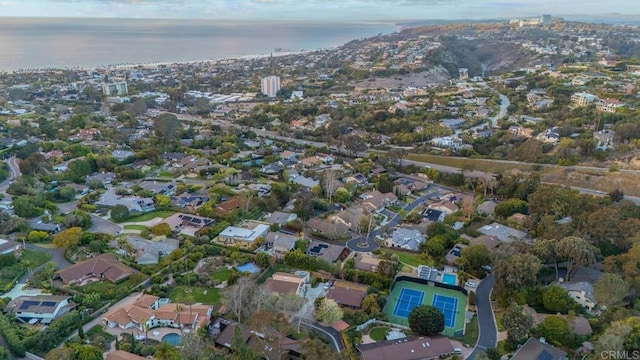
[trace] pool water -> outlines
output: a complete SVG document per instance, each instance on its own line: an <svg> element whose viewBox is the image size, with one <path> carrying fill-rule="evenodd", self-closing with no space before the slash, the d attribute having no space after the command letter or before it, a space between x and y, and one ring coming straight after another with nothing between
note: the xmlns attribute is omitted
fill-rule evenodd
<svg viewBox="0 0 640 360"><path fill-rule="evenodd" d="M169 333L162 337L162 341L174 346L180 346L182 342L182 338L179 334L175 333Z"/></svg>
<svg viewBox="0 0 640 360"><path fill-rule="evenodd" d="M249 263L239 266L236 267L238 271L243 272L249 272L253 274L261 273L260 272L260 268L252 262L250 263Z"/></svg>
<svg viewBox="0 0 640 360"><path fill-rule="evenodd" d="M444 273L442 276L442 282L446 284L453 285L457 285L457 276L454 274L448 273Z"/></svg>

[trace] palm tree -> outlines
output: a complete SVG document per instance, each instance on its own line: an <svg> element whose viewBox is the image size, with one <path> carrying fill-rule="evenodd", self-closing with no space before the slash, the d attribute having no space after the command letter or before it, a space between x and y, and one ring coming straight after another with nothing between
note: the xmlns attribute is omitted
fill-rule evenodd
<svg viewBox="0 0 640 360"><path fill-rule="evenodd" d="M148 339L148 335L149 325L146 323L145 322L142 326L142 328L145 333L145 340L147 340Z"/></svg>
<svg viewBox="0 0 640 360"><path fill-rule="evenodd" d="M181 313L183 310L183 305L181 304L176 304L174 311L177 315L177 319L178 325L182 335L183 330L182 328L181 317Z"/></svg>

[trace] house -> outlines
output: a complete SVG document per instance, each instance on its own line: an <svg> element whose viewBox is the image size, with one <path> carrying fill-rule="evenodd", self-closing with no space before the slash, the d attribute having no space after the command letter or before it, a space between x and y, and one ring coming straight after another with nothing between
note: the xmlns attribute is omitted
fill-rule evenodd
<svg viewBox="0 0 640 360"><path fill-rule="evenodd" d="M217 204L214 211L216 215L220 216L224 216L228 214L233 210L242 208L243 204L242 198L238 196L234 196L225 201L221 202Z"/></svg>
<svg viewBox="0 0 640 360"><path fill-rule="evenodd" d="M116 177L117 176L113 173L109 172L105 172L101 173L97 173L93 175L87 177L86 182L90 183L94 181L101 182L106 185L109 185Z"/></svg>
<svg viewBox="0 0 640 360"><path fill-rule="evenodd" d="M20 257L22 255L23 247L22 243L10 240L0 239L0 255L11 254L12 254L16 257Z"/></svg>
<svg viewBox="0 0 640 360"><path fill-rule="evenodd" d="M386 207L395 204L398 200L396 195L392 193L384 193L384 194L377 190L372 190L360 195L361 203L364 208L369 211L378 211L382 210Z"/></svg>
<svg viewBox="0 0 640 360"><path fill-rule="evenodd" d="M344 281L336 281L328 291L326 297L333 300L339 305L356 309L360 309L363 299L366 298L368 286L356 283Z"/></svg>
<svg viewBox="0 0 640 360"><path fill-rule="evenodd" d="M420 245L425 241L424 237L420 231L404 228L397 228L392 234L392 238L387 240L387 247L397 247L409 250L416 251L418 250Z"/></svg>
<svg viewBox="0 0 640 360"><path fill-rule="evenodd" d="M540 360L564 360L568 359L566 352L546 343L543 337L539 340L533 337L528 339L526 343L519 348L511 358L511 360L533 360L531 359Z"/></svg>
<svg viewBox="0 0 640 360"><path fill-rule="evenodd" d="M449 251L445 257L448 263L454 264L456 263L458 258L461 256L461 252L463 248L468 247L466 246L468 245L459 243L460 244L457 244Z"/></svg>
<svg viewBox="0 0 640 360"><path fill-rule="evenodd" d="M488 225L486 225L477 230L485 235L493 236L502 242L525 241L525 242L530 240L530 236L525 232L494 222Z"/></svg>
<svg viewBox="0 0 640 360"><path fill-rule="evenodd" d="M453 214L458 210L458 206L454 203L450 201L446 200L442 200L428 205L429 210L430 209L441 211L445 215Z"/></svg>
<svg viewBox="0 0 640 360"><path fill-rule="evenodd" d="M347 247L323 242L314 240L308 245L307 250L307 255L321 258L329 263L334 263L339 260L344 261L352 251Z"/></svg>
<svg viewBox="0 0 640 360"><path fill-rule="evenodd" d="M297 219L297 215L293 213L288 213L279 211L275 211L275 212L268 214L268 216L263 220L266 222L270 224L274 224L283 225L289 222L293 221Z"/></svg>
<svg viewBox="0 0 640 360"><path fill-rule="evenodd" d="M39 296L19 296L10 301L4 308L4 313L13 313L20 322L31 322L36 320L44 324L48 324L56 318L63 315L75 307L68 301L72 298L67 296L37 295Z"/></svg>
<svg viewBox="0 0 640 360"><path fill-rule="evenodd" d="M171 197L175 193L176 187L176 182L165 182L153 181L145 180L138 185L146 190L152 191L154 195L163 195Z"/></svg>
<svg viewBox="0 0 640 360"><path fill-rule="evenodd" d="M304 188L311 189L315 187L320 185L319 181L312 178L306 177L302 175L297 175L299 176L295 176L290 180L294 183L303 187Z"/></svg>
<svg viewBox="0 0 640 360"><path fill-rule="evenodd" d="M146 360L147 358L140 356L127 352L121 350L117 350L115 351L110 353L106 355L105 360Z"/></svg>
<svg viewBox="0 0 640 360"><path fill-rule="evenodd" d="M106 280L114 283L125 279L137 271L121 263L114 254L106 253L83 261L70 266L64 269L57 271L54 276L54 280L59 279L66 285L71 285L78 284L83 285L90 282Z"/></svg>
<svg viewBox="0 0 640 360"><path fill-rule="evenodd" d="M60 225L56 223L50 222L45 222L42 215L37 217L29 220L28 225L32 230L42 231L50 233L56 233L61 231Z"/></svg>
<svg viewBox="0 0 640 360"><path fill-rule="evenodd" d="M396 359L411 360L438 359L453 353L454 349L449 339L443 336L423 337L410 336L402 339L381 341L367 344L362 344L355 346L363 360L398 360Z"/></svg>
<svg viewBox="0 0 640 360"><path fill-rule="evenodd" d="M264 165L261 170L262 173L266 175L275 175L280 173L283 169L281 166L275 163L271 163L271 164Z"/></svg>
<svg viewBox="0 0 640 360"><path fill-rule="evenodd" d="M219 242L243 246L248 246L262 236L263 240L270 229L270 224L249 220L237 227L235 226L229 226L222 231L217 238Z"/></svg>
<svg viewBox="0 0 640 360"><path fill-rule="evenodd" d="M195 330L207 324L213 311L211 306L200 304L189 304L169 303L165 302L153 295L143 294L132 304L113 308L101 318L104 325L110 328L119 328L123 330L138 329L136 330L143 331L158 327L185 328Z"/></svg>
<svg viewBox="0 0 640 360"><path fill-rule="evenodd" d="M580 92L578 93L574 93L571 97L571 101L577 105L580 106L586 106L598 100L597 96L584 92Z"/></svg>
<svg viewBox="0 0 640 360"><path fill-rule="evenodd" d="M125 238L126 243L136 252L133 254L128 254L126 250L123 249L118 240L114 240L109 243L110 247L117 249L123 255L134 255L137 264L144 265L157 264L162 256L166 256L170 254L179 247L179 240L167 238L162 238L159 240L149 240L136 235L128 234Z"/></svg>
<svg viewBox="0 0 640 360"><path fill-rule="evenodd" d="M168 224L173 232L180 233L192 236L199 230L207 226L211 226L217 222L213 219L190 214L180 213L175 213L170 216L161 222Z"/></svg>
<svg viewBox="0 0 640 360"><path fill-rule="evenodd" d="M485 201L479 205L476 209L477 214L484 214L484 216L488 216L493 217L494 215L495 208L498 204L494 201Z"/></svg>
<svg viewBox="0 0 640 360"><path fill-rule="evenodd" d="M126 150L115 150L113 151L112 151L111 155L114 156L117 160L122 161L135 155L135 152Z"/></svg>
<svg viewBox="0 0 640 360"><path fill-rule="evenodd" d="M306 223L307 228L311 231L311 236L319 236L330 239L348 239L352 238L351 229L346 225L342 222L338 221L328 221L318 218L310 218Z"/></svg>
<svg viewBox="0 0 640 360"><path fill-rule="evenodd" d="M284 150L279 154L280 158L280 159L284 160L295 161L297 158L298 154L294 152L288 150Z"/></svg>
<svg viewBox="0 0 640 360"><path fill-rule="evenodd" d="M596 104L596 108L597 110L607 112L614 113L616 112L618 108L623 107L625 104L622 102L612 99L600 99Z"/></svg>
<svg viewBox="0 0 640 360"><path fill-rule="evenodd" d="M575 300L578 304L582 305L587 311L593 311L597 303L597 302L594 296L594 289L591 283L585 281L579 282L570 281L568 282L560 282L556 284L564 289L568 292L570 297Z"/></svg>
<svg viewBox="0 0 640 360"><path fill-rule="evenodd" d="M131 213L143 213L155 210L155 204L152 198L143 198L135 196L122 196L117 194L112 187L105 192L101 194L100 199L96 203L96 205L106 207L113 207L117 205L124 205Z"/></svg>
<svg viewBox="0 0 640 360"><path fill-rule="evenodd" d="M355 269L366 271L376 272L380 262L380 259L368 253L363 253L357 252L354 257Z"/></svg>
<svg viewBox="0 0 640 360"><path fill-rule="evenodd" d="M275 272L265 283L266 287L273 293L278 295L293 294L304 298L306 291L306 279L309 277L281 272Z"/></svg>
<svg viewBox="0 0 640 360"><path fill-rule="evenodd" d="M187 208L191 210L195 210L201 206L209 200L208 196L204 195L200 195L187 193L180 194L182 195L175 196L171 198L173 205L183 208Z"/></svg>
<svg viewBox="0 0 640 360"><path fill-rule="evenodd" d="M279 232L270 232L266 236L264 241L264 245L272 248L274 255L277 259L282 259L286 253L293 249L295 246L296 241L300 238L297 236Z"/></svg>
<svg viewBox="0 0 640 360"><path fill-rule="evenodd" d="M428 220L434 222L443 222L445 218L445 213L442 211L429 208L428 208L423 211L423 217Z"/></svg>

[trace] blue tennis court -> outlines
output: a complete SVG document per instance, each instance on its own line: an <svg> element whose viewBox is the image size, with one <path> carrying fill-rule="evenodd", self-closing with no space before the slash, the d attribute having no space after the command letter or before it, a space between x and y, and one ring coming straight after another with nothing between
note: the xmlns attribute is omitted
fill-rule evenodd
<svg viewBox="0 0 640 360"><path fill-rule="evenodd" d="M408 318L409 315L414 308L421 305L424 298L425 293L420 291L404 288L403 288L397 301L393 314L397 316Z"/></svg>
<svg viewBox="0 0 640 360"><path fill-rule="evenodd" d="M432 305L437 308L443 313L445 321L445 327L454 327L455 323L458 300L456 298L435 294Z"/></svg>

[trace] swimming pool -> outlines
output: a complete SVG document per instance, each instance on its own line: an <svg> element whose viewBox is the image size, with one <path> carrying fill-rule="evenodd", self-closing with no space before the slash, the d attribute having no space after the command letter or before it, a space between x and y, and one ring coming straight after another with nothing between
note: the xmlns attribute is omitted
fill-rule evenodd
<svg viewBox="0 0 640 360"><path fill-rule="evenodd" d="M457 285L457 278L456 274L448 273L444 273L442 276L442 283L448 284L451 285Z"/></svg>
<svg viewBox="0 0 640 360"><path fill-rule="evenodd" d="M238 271L243 272L249 272L253 274L261 273L259 272L261 271L260 268L252 262L250 263L249 263L239 266L236 267Z"/></svg>
<svg viewBox="0 0 640 360"><path fill-rule="evenodd" d="M162 341L174 346L180 346L182 342L182 336L176 333L170 333L168 334L167 334L162 337Z"/></svg>

